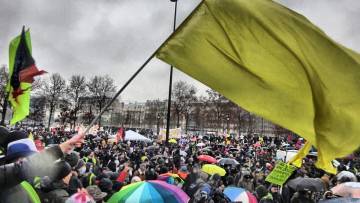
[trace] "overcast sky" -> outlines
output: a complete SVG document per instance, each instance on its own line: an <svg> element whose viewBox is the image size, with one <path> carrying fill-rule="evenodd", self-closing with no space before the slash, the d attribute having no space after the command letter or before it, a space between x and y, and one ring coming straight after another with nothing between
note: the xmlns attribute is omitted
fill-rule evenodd
<svg viewBox="0 0 360 203"><path fill-rule="evenodd" d="M20 33L22 24L30 27L31 31L33 48L33 55L39 67L53 73L57 72L67 78L74 74L83 74L89 77L96 75L108 74L114 78L119 88L163 41L172 31L173 12L174 4L168 0L0 0L0 64L8 64L8 44L13 37ZM304 15L326 32L330 36L337 41L359 52L360 48L360 0L280 0L284 5ZM154 59L123 93L120 97L126 101L144 101L148 99L167 98L169 66L158 60ZM187 16L200 1L196 0L178 0L178 19L179 23ZM174 76L174 81L185 80L195 85L202 95L207 87L176 70Z"/></svg>

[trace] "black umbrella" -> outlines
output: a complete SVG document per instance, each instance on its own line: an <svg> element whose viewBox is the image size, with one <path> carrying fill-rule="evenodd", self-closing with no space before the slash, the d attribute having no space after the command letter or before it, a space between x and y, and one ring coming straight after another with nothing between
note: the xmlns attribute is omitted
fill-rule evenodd
<svg viewBox="0 0 360 203"><path fill-rule="evenodd" d="M150 159L153 160L157 160L159 158L163 158L165 156L161 155L157 155L155 156L154 156Z"/></svg>
<svg viewBox="0 0 360 203"><path fill-rule="evenodd" d="M232 152L236 152L240 150L237 148L230 148L229 151Z"/></svg>
<svg viewBox="0 0 360 203"><path fill-rule="evenodd" d="M299 177L288 181L287 185L291 188L296 191L303 191L307 190L315 192L320 192L325 190L323 182L320 178L305 178Z"/></svg>
<svg viewBox="0 0 360 203"><path fill-rule="evenodd" d="M234 159L228 158L221 158L218 162L218 164L223 165L230 165L235 166L240 164L239 162Z"/></svg>
<svg viewBox="0 0 360 203"><path fill-rule="evenodd" d="M100 137L96 137L92 140L95 141L101 141L103 139Z"/></svg>
<svg viewBox="0 0 360 203"><path fill-rule="evenodd" d="M149 146L145 148L148 150L155 150L157 148L154 146Z"/></svg>

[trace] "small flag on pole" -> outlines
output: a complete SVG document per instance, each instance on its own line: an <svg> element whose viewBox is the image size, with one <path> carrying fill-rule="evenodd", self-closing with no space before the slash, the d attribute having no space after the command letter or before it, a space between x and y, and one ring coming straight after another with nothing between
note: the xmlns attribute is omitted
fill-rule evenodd
<svg viewBox="0 0 360 203"><path fill-rule="evenodd" d="M12 125L24 119L29 114L30 98L31 87L34 77L46 73L44 70L39 71L35 65L35 62L31 54L31 41L30 34L29 30L25 32L25 28L23 27L21 35L16 37L10 42L9 51L9 82L7 86L7 90L9 93L9 97L8 99L11 105L13 112L13 116L10 123Z"/></svg>
<svg viewBox="0 0 360 203"><path fill-rule="evenodd" d="M116 143L120 142L119 141L124 139L124 130L122 127L118 129L116 136Z"/></svg>

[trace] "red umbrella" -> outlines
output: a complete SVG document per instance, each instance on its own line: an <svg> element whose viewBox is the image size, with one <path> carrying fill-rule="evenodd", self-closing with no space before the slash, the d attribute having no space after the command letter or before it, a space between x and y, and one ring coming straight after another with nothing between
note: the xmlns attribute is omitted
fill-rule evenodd
<svg viewBox="0 0 360 203"><path fill-rule="evenodd" d="M256 142L253 146L256 148L261 147L261 143L260 142Z"/></svg>
<svg viewBox="0 0 360 203"><path fill-rule="evenodd" d="M214 157L207 155L201 155L197 157L198 160L203 161L210 163L217 163L217 161Z"/></svg>

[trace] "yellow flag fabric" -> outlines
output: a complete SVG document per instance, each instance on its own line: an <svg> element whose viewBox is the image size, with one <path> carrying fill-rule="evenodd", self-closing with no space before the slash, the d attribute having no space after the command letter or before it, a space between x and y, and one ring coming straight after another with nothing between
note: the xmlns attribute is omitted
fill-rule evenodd
<svg viewBox="0 0 360 203"><path fill-rule="evenodd" d="M31 131L28 136L28 138L34 141L34 137Z"/></svg>
<svg viewBox="0 0 360 203"><path fill-rule="evenodd" d="M302 162L305 157L309 152L311 149L312 145L311 143L307 141L305 144L298 152L289 162L290 163L299 168L302 166Z"/></svg>
<svg viewBox="0 0 360 203"><path fill-rule="evenodd" d="M360 58L359 54L336 43L303 16L271 0L204 0L165 43L157 50L157 57L207 85L242 107L288 129L302 136L316 147L318 151L318 159L317 166L326 169L332 159L348 155L360 146Z"/></svg>
<svg viewBox="0 0 360 203"><path fill-rule="evenodd" d="M32 87L31 83L27 83L23 82L20 83L20 89L24 90L24 93L18 96L15 101L12 95L13 89L10 84L10 81L7 87L7 92L10 92L9 97L8 99L11 105L13 113L12 120L11 118L10 124L13 125L27 117L29 115L30 97L31 87ZM9 77L10 79L14 70L14 66L16 54L17 49L20 42L20 38L21 36L20 35L16 37L10 42L9 51ZM30 34L29 30L25 32L25 37L27 45L31 54L32 51Z"/></svg>
<svg viewBox="0 0 360 203"><path fill-rule="evenodd" d="M304 159L311 149L312 147L312 145L308 140L305 144L298 152L289 162L290 163L295 166L299 168L302 166L303 159ZM326 162L322 167L324 170L332 174L336 174L337 173L337 169L333 166L332 162Z"/></svg>

